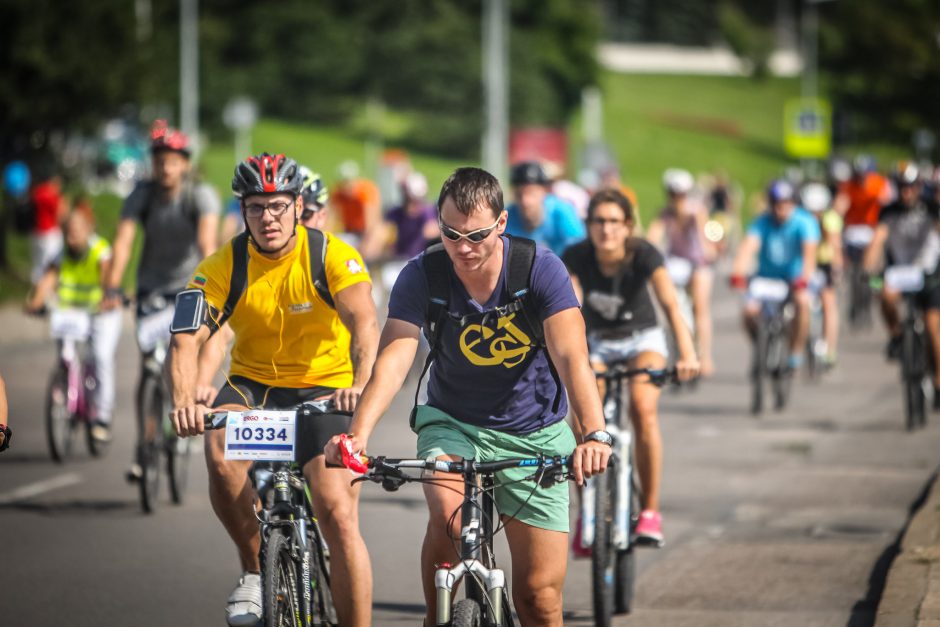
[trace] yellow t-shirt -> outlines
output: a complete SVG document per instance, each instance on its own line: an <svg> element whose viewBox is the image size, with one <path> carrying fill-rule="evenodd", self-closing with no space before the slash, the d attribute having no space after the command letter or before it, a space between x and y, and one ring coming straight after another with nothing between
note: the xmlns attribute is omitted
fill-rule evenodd
<svg viewBox="0 0 940 627"><path fill-rule="evenodd" d="M298 226L296 247L286 257L276 260L263 257L249 243L246 287L228 321L235 335L231 356L231 375L240 375L269 386L293 388L324 386L339 388L350 386L354 378L350 354L351 336L336 311L323 301L313 286L310 275L307 230ZM357 250L330 234L325 232L327 244L325 271L332 296L352 285L371 281L364 263ZM201 262L187 286L204 290L208 304L220 315L228 294L233 261L232 246L227 245Z"/></svg>

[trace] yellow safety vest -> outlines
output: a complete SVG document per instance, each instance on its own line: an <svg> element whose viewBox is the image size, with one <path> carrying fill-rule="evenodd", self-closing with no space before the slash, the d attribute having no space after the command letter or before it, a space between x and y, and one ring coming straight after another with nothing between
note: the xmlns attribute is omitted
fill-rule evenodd
<svg viewBox="0 0 940 627"><path fill-rule="evenodd" d="M102 299L103 295L100 266L101 260L110 256L110 246L106 240L96 235L92 235L89 242L89 247L85 255L80 259L73 259L67 254L63 252L59 269L59 278L57 294L59 306L92 310L96 310Z"/></svg>

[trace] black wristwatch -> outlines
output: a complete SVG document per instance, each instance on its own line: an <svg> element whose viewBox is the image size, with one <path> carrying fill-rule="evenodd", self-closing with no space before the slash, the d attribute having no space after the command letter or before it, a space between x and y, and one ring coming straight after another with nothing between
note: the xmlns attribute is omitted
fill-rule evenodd
<svg viewBox="0 0 940 627"><path fill-rule="evenodd" d="M612 447L613 441L611 434L603 430L598 430L587 434L584 438L584 442L595 441Z"/></svg>

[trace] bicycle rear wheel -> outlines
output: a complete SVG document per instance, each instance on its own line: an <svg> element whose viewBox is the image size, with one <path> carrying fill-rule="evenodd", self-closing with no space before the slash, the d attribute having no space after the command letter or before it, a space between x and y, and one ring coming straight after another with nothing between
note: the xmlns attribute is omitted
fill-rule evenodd
<svg viewBox="0 0 940 627"><path fill-rule="evenodd" d="M140 441L138 445L138 460L142 473L138 484L142 508L147 514L155 511L159 489L160 467L160 457L164 447L162 425L162 416L164 405L163 393L159 380L156 376L145 375L141 384L140 401Z"/></svg>
<svg viewBox="0 0 940 627"><path fill-rule="evenodd" d="M68 406L68 370L62 365L58 365L51 375L46 398L45 422L48 447L53 460L60 463L68 457L72 448L75 424Z"/></svg>
<svg viewBox="0 0 940 627"><path fill-rule="evenodd" d="M96 404L96 398L98 382L95 370L93 364L84 363L83 367L82 378L82 384L84 388L84 399L85 405L84 410L86 418L85 427L86 444L90 454L94 457L99 457L104 455L107 451L109 447L109 442L97 439L93 437L93 425L91 419L98 416Z"/></svg>
<svg viewBox="0 0 940 627"><path fill-rule="evenodd" d="M768 333L765 323L762 320L758 325L757 333L753 346L753 356L751 377L752 383L751 413L758 416L763 410L763 392L764 380L767 375Z"/></svg>
<svg viewBox="0 0 940 627"><path fill-rule="evenodd" d="M462 599L454 605L451 625L454 627L480 627L483 625L481 608L477 601L470 599Z"/></svg>
<svg viewBox="0 0 940 627"><path fill-rule="evenodd" d="M290 541L282 529L273 529L262 547L262 600L265 627L296 627L295 617L307 615L301 608L299 589L300 581L296 562L292 556Z"/></svg>
<svg viewBox="0 0 940 627"><path fill-rule="evenodd" d="M614 607L615 580L617 560L616 550L612 543L614 512L614 504L616 500L616 483L612 478L612 469L608 467L608 471L594 476L590 480L595 483L594 528L594 541L592 547L592 589L594 613L594 624L599 627L608 627L611 623Z"/></svg>

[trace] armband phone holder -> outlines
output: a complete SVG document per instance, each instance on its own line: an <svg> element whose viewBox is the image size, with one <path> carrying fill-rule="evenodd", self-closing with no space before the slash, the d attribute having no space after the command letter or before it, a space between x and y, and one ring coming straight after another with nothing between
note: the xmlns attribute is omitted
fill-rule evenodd
<svg viewBox="0 0 940 627"><path fill-rule="evenodd" d="M191 333L196 331L207 321L207 304L204 292L200 289L193 288L185 290L177 294L176 299L174 316L170 326L171 333Z"/></svg>

